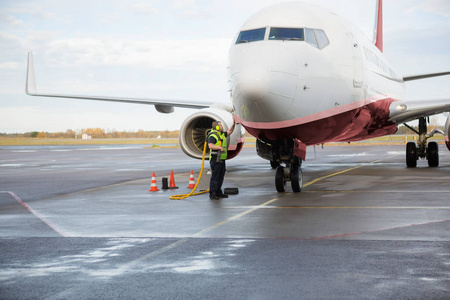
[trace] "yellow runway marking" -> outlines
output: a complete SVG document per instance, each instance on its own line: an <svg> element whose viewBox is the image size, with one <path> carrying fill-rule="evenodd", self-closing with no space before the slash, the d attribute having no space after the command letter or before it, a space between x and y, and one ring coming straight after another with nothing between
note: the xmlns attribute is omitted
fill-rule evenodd
<svg viewBox="0 0 450 300"><path fill-rule="evenodd" d="M193 237L198 237L205 233L209 232L222 226L230 222L248 214L258 209L263 208L272 203L280 199L278 198L274 198L260 205L251 207L247 210L234 216L227 219L216 224L205 229L200 231L192 236Z"/></svg>
<svg viewBox="0 0 450 300"><path fill-rule="evenodd" d="M123 267L123 271L127 270L132 267L144 260L163 253L180 245L185 243L191 238L200 237L204 234L214 230L232 221L236 220L257 210L263 208L279 208L277 207L269 207L268 205L275 202L279 200L279 198L274 198L261 204L262 205L247 207L250 208L241 213L235 215L227 219L209 227L198 232L189 237L184 238L152 252L131 262L127 264ZM375 161L368 164L364 164L341 171L315 179L308 183L302 186L305 187L313 184L324 179L328 178L351 171L377 162L383 160L383 159ZM242 206L237 208L248 208L243 206ZM398 155L394 155L387 158L390 158Z"/></svg>
<svg viewBox="0 0 450 300"><path fill-rule="evenodd" d="M313 184L324 179L325 179L338 175L354 170L362 167L362 165L360 166L358 166L341 171L324 176L313 180L303 185L303 188Z"/></svg>
<svg viewBox="0 0 450 300"><path fill-rule="evenodd" d="M274 198L260 205L252 207L249 209L225 220L207 228L196 233L189 237L183 238L179 240L147 254L121 266L117 272L121 274L137 266L143 261L153 257L164 253L167 251L177 247L187 242L192 238L199 237L203 234L211 231L221 226L239 218L248 214L256 210L264 207L278 200L280 198Z"/></svg>
<svg viewBox="0 0 450 300"><path fill-rule="evenodd" d="M450 190L425 191L417 190L388 190L380 191L364 190L352 191L348 190L336 191L325 190L319 191L315 191L309 190L311 191L302 191L302 193L403 193L428 193L426 194L433 193L450 193Z"/></svg>
<svg viewBox="0 0 450 300"><path fill-rule="evenodd" d="M206 233L216 229L234 220L236 220L257 210L261 208L266 208L270 204L274 202L279 200L279 198L274 198L260 205L256 206L252 206L247 210L234 216L227 219L205 229L193 235L192 237L199 237ZM371 162L367 164L362 164L358 166L347 169L327 175L313 180L302 186L305 187L313 184L324 179L332 177L338 175L366 166L373 164L377 162L397 156L398 155L393 155L389 157Z"/></svg>
<svg viewBox="0 0 450 300"><path fill-rule="evenodd" d="M335 183L344 183L348 182L355 183L419 183L423 184L428 183L448 183L448 180L433 180L436 178L432 178L428 180L427 179L421 180L370 180L330 180L326 182Z"/></svg>
<svg viewBox="0 0 450 300"><path fill-rule="evenodd" d="M450 209L450 207L411 207L403 206L405 207L385 206L381 207L371 206L373 207L368 206L352 207L345 206L339 207L340 206L335 207L309 206L265 206L263 207L259 207L257 208L272 209L415 209L438 210L446 210ZM230 207L224 207L225 209L252 208L252 206L232 206Z"/></svg>
<svg viewBox="0 0 450 300"><path fill-rule="evenodd" d="M384 160L389 159L393 157L400 155L398 154L390 156L386 158L385 158L370 162L370 163L361 164L361 165L347 169L337 172L318 178L311 181L303 185L303 187L306 187L311 185L319 181L338 175L354 170L360 168L364 166L370 166L370 165Z"/></svg>

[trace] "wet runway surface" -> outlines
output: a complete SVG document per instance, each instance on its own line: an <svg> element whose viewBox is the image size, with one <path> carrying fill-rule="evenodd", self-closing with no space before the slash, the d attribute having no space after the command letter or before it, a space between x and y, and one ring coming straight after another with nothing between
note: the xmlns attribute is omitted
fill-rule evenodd
<svg viewBox="0 0 450 300"><path fill-rule="evenodd" d="M307 159L303 166L304 190L300 193L292 193L289 185L284 193L276 193L274 181L275 172L268 162L257 157L254 148L245 148L238 157L228 162L224 187L239 187L240 194L217 201L210 201L206 194L179 200L169 200L170 195L188 193L189 173L192 169L197 180L201 162L187 157L178 149L147 149L138 145L129 146L67 147L3 147L0 151L0 293L2 299L162 299L230 298L235 299L315 298L328 299L448 299L450 289L450 153L441 145L441 162L439 168L429 168L426 161L419 161L416 169L406 169L404 146L336 146L309 148ZM179 189L149 192L152 172L156 173L159 190L162 177L168 177L172 169Z"/></svg>

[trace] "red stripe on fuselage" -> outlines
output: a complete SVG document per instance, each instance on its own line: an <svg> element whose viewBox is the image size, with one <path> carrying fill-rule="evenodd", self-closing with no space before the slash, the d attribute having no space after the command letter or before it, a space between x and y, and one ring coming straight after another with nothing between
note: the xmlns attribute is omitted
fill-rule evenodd
<svg viewBox="0 0 450 300"><path fill-rule="evenodd" d="M276 122L248 122L236 116L237 121L242 124L249 133L258 138L268 140L278 140L290 138L297 138L308 146L327 142L348 141L356 141L395 133L397 130L397 125L389 120L389 116L390 112L389 107L395 100L391 98L382 97L384 98L377 97L363 100L304 117L292 120Z"/></svg>

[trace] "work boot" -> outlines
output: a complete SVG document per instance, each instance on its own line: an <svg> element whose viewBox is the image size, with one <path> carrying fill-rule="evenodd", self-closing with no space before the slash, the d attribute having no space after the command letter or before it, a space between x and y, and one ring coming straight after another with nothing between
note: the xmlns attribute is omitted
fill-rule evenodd
<svg viewBox="0 0 450 300"><path fill-rule="evenodd" d="M214 194L211 194L210 196L210 200L219 200L220 198L220 197Z"/></svg>
<svg viewBox="0 0 450 300"><path fill-rule="evenodd" d="M228 195L224 194L220 194L219 196L218 194L218 197L223 198L228 198Z"/></svg>

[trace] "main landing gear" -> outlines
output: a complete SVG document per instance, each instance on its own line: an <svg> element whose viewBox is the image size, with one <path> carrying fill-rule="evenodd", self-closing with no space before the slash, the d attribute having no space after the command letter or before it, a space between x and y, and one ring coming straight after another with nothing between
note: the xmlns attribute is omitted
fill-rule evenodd
<svg viewBox="0 0 450 300"><path fill-rule="evenodd" d="M429 167L437 167L439 164L439 159L438 146L437 142L432 141L427 143L427 139L433 136L437 133L443 134L445 133L438 129L433 130L430 134L427 134L427 126L425 118L419 118L419 131L417 131L411 127L406 124L404 125L419 135L419 138L417 142L408 142L406 146L406 161L407 167L412 168L417 166L417 161L419 158L423 159L427 158Z"/></svg>
<svg viewBox="0 0 450 300"><path fill-rule="evenodd" d="M294 147L295 143L293 139L289 139L274 141L269 141L257 139L257 146L256 144L257 154L261 157L270 160L271 168L276 169L275 178L275 187L278 192L285 192L286 188L286 183L290 181L293 192L301 192L303 184L303 173L301 167L302 160L294 155Z"/></svg>

